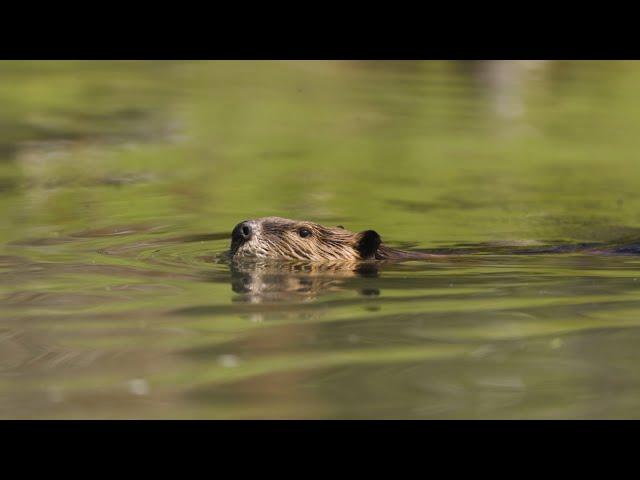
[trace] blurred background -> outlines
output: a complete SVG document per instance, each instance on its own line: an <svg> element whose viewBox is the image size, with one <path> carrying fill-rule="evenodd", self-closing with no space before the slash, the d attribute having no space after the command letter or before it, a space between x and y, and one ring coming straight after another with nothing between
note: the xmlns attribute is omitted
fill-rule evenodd
<svg viewBox="0 0 640 480"><path fill-rule="evenodd" d="M464 255L452 262L414 262L386 267L370 277L335 272L312 276L289 272L236 272L218 258L228 247L228 232L242 219L273 215L310 220L355 230L376 229L387 243L406 248L460 247L482 244L534 245L640 239L640 63L617 61L52 61L24 62L0 61L0 418L615 418L640 416L638 261L633 256L561 255Z"/></svg>

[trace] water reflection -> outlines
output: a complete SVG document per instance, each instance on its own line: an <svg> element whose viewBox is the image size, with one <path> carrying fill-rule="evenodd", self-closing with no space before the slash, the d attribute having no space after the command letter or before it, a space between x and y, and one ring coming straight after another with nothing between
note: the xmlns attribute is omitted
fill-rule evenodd
<svg viewBox="0 0 640 480"><path fill-rule="evenodd" d="M377 277L379 266L374 262L349 263L345 262L318 264L299 262L269 262L259 261L253 262L245 261L231 261L230 266L232 290L239 295L239 300L254 303L281 301L309 301L332 291L337 291L345 288L345 279L356 277L370 278ZM377 289L361 289L360 294L365 295L376 295Z"/></svg>

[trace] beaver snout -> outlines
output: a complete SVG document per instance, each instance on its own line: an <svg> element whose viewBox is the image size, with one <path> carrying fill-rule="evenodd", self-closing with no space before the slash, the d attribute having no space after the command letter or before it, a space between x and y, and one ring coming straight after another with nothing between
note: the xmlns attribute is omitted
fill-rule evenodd
<svg viewBox="0 0 640 480"><path fill-rule="evenodd" d="M251 224L248 220L240 223L233 229L232 234L232 241L240 243L243 242L248 241L251 237L253 233L253 229Z"/></svg>

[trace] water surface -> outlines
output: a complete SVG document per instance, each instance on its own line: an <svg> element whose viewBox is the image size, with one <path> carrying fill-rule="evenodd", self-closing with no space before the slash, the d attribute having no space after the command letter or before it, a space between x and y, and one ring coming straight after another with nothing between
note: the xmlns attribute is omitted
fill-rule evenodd
<svg viewBox="0 0 640 480"><path fill-rule="evenodd" d="M640 259L637 255L520 254L522 247L640 239L640 64L633 62L0 62L0 363L0 418L640 418ZM242 219L271 215L307 219L355 230L375 229L393 247L423 249L448 248L462 253L448 261L395 263L362 273L271 268L233 268L218 256L228 248L230 230Z"/></svg>

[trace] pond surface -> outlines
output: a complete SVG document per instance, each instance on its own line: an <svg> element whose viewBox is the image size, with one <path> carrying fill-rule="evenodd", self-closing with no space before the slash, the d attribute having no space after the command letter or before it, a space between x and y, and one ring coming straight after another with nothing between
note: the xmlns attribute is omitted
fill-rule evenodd
<svg viewBox="0 0 640 480"><path fill-rule="evenodd" d="M640 240L640 63L629 62L0 62L0 345L0 418L640 418L640 256L573 253L521 254L522 247ZM240 220L271 215L304 219L357 231L374 228L390 246L412 249L456 248L461 254L446 260L389 264L365 273L256 267L233 268L220 257L228 248L230 231Z"/></svg>

